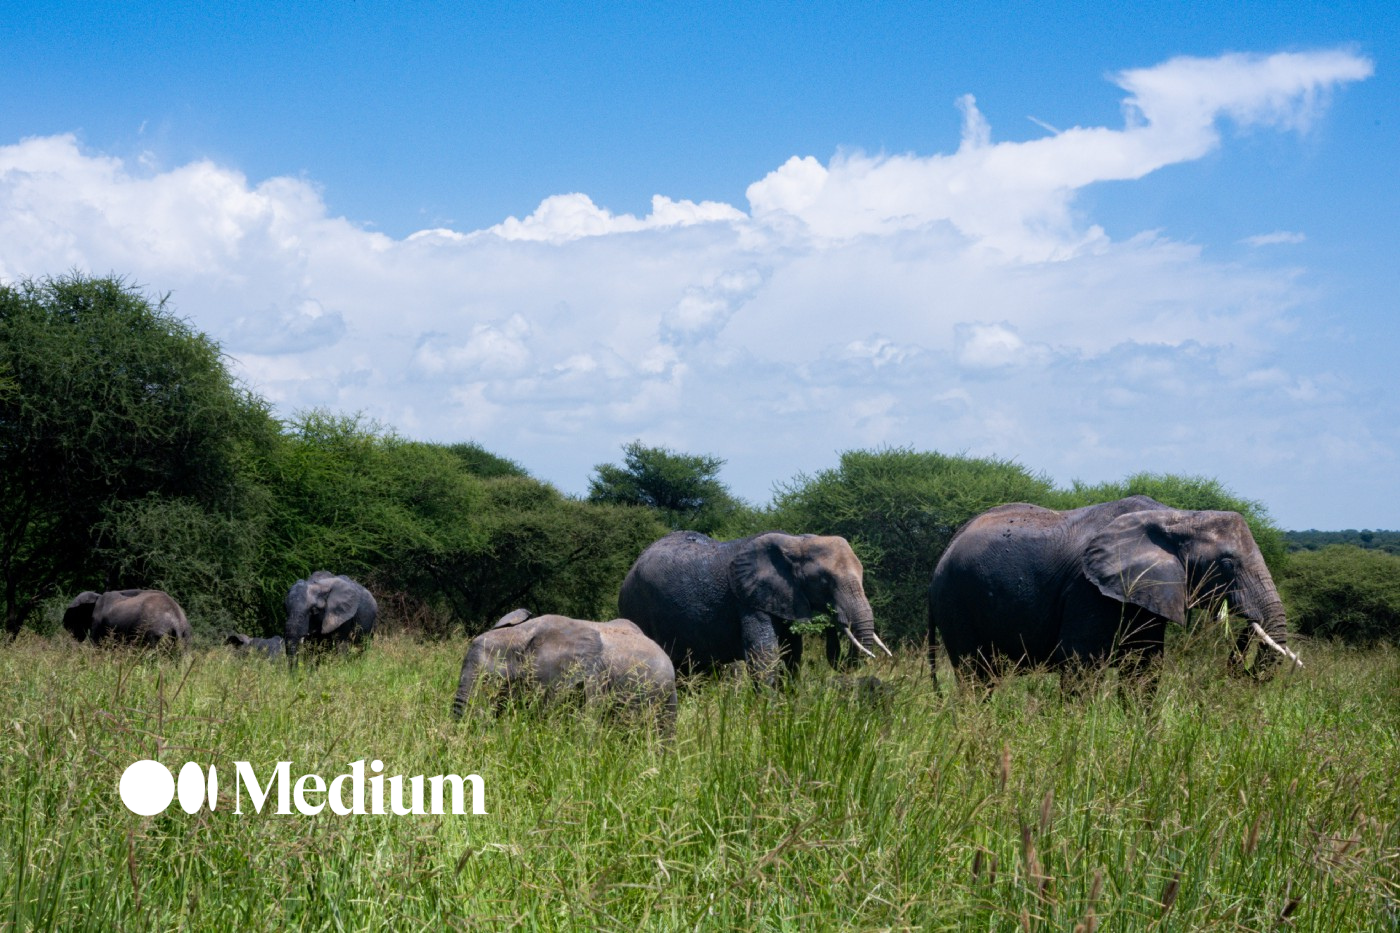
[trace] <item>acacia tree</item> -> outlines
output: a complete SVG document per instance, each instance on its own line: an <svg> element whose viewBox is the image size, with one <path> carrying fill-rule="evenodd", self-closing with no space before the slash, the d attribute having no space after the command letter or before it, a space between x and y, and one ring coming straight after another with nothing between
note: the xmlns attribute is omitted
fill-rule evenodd
<svg viewBox="0 0 1400 933"><path fill-rule="evenodd" d="M245 520L240 464L251 444L275 434L264 404L233 382L218 346L169 311L165 297L151 298L118 277L93 278L76 274L0 286L0 369L6 384L0 392L0 570L7 631L14 635L43 598L78 587L148 584L149 580L115 579L142 562L114 563L108 545L172 502L190 504L187 515L219 516L234 522ZM159 551L166 542L146 538L142 546Z"/></svg>
<svg viewBox="0 0 1400 933"><path fill-rule="evenodd" d="M595 467L595 476L590 478L589 502L639 506L654 509L671 530L689 529L711 534L733 522L745 512L745 507L717 477L725 461L718 457L680 453L664 447L647 447L638 440L624 446L624 465L600 464Z"/></svg>

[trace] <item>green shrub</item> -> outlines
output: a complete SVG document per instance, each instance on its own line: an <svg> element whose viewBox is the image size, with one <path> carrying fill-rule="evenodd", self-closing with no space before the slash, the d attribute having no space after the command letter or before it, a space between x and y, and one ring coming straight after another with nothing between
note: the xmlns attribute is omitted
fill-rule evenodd
<svg viewBox="0 0 1400 933"><path fill-rule="evenodd" d="M876 614L878 628L887 641L917 642L927 636L926 592L935 565L955 531L970 518L991 507L1008 502L1027 501L1049 504L1054 492L1049 480L1011 461L918 452L906 447L880 450L857 450L843 453L838 467L811 475L801 474L778 489L772 516L776 526L790 532L839 535L848 539L864 564L866 590Z"/></svg>
<svg viewBox="0 0 1400 933"><path fill-rule="evenodd" d="M1329 637L1362 644L1380 641L1400 643L1400 556L1346 545L1335 545L1319 550L1292 554L1282 584L1291 627L1302 634L1317 637Z"/></svg>

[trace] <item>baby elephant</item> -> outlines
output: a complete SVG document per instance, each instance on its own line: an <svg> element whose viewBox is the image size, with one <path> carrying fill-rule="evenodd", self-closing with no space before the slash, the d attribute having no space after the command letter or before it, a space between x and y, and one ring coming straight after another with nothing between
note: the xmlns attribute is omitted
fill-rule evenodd
<svg viewBox="0 0 1400 933"><path fill-rule="evenodd" d="M267 638L252 637L241 633L231 633L226 640L227 645L232 646L235 652L241 655L254 655L270 659L280 657L284 654L284 642L282 636L275 636Z"/></svg>
<svg viewBox="0 0 1400 933"><path fill-rule="evenodd" d="M623 618L599 624L551 614L532 619L528 610L519 609L500 619L493 628L473 639L466 654L453 707L453 716L459 718L482 677L491 681L495 697L505 690L530 685L542 688L548 696L580 688L587 699L609 695L627 707L654 707L664 727L674 722L677 706L674 668L667 654L634 624Z"/></svg>
<svg viewBox="0 0 1400 933"><path fill-rule="evenodd" d="M130 589L100 593L85 591L70 602L63 617L63 625L77 640L82 641L90 636L95 645L111 640L153 647L166 642L184 647L189 644L192 632L184 612L175 600L162 590Z"/></svg>

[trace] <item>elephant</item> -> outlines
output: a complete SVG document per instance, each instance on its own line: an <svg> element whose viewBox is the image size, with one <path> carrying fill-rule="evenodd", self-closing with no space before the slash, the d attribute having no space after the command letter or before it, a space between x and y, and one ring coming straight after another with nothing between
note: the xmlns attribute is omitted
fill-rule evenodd
<svg viewBox="0 0 1400 933"><path fill-rule="evenodd" d="M579 690L589 699L609 696L625 706L654 708L661 724L668 726L674 722L677 706L675 671L668 655L631 621L621 618L602 623L580 620L558 615L532 617L528 609L517 609L472 640L464 659L452 709L454 718L460 718L469 700L484 677L497 689L496 699L506 691L528 686L542 688L547 696L556 696L565 691Z"/></svg>
<svg viewBox="0 0 1400 933"><path fill-rule="evenodd" d="M1062 685L1071 686L1076 672L1115 665L1126 682L1154 684L1168 622L1185 625L1189 607L1230 612L1246 620L1231 656L1231 666L1239 670L1252 637L1301 666L1301 661L1288 649L1285 611L1262 555L1242 515L1232 511L1179 511L1143 495L1062 512L1022 502L1000 506L974 517L956 533L935 567L928 593L930 668L936 683L936 634L940 634L954 669L990 684L1001 670L1042 664L1062 672ZM1255 663L1255 674L1267 674L1266 653L1261 651Z"/></svg>
<svg viewBox="0 0 1400 933"><path fill-rule="evenodd" d="M282 636L276 636L265 638L253 637L240 633L230 633L227 638L225 644L233 647L236 653L244 655L256 655L270 659L281 657L284 653L284 640Z"/></svg>
<svg viewBox="0 0 1400 933"><path fill-rule="evenodd" d="M285 599L286 621L284 632L284 645L290 666L296 667L298 649L303 639L318 647L334 642L343 647L349 644L364 645L372 634L377 617L377 602L367 589L348 577L317 570L307 579L297 581L290 589Z"/></svg>
<svg viewBox="0 0 1400 933"><path fill-rule="evenodd" d="M183 648L188 647L192 634L191 627L181 607L171 596L161 590L127 589L102 592L84 591L67 605L62 625L80 642L90 636L95 645L108 640L137 644L151 648L168 642Z"/></svg>
<svg viewBox="0 0 1400 933"><path fill-rule="evenodd" d="M776 531L722 543L694 531L677 531L653 543L638 558L622 582L618 610L662 646L680 672L710 671L742 659L756 682L774 685L783 666L789 675L798 669L802 651L802 637L791 624L834 605L838 627L862 653L873 657L875 645L890 653L875 631L873 612L863 589L863 567L846 539L837 536L791 535ZM828 640L828 660L837 663L839 641Z"/></svg>

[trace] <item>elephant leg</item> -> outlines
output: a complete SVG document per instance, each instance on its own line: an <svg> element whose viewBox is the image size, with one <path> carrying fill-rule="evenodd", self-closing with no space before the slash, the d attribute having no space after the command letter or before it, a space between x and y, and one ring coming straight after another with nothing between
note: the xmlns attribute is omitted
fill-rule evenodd
<svg viewBox="0 0 1400 933"><path fill-rule="evenodd" d="M1126 705L1133 706L1151 699L1156 693L1164 650L1166 619L1140 614L1131 620L1118 645L1119 692Z"/></svg>
<svg viewBox="0 0 1400 933"><path fill-rule="evenodd" d="M1111 653L1111 641L1106 641L1103 645L1078 643L1062 648L1051 660L1052 666L1059 668L1059 672L1062 696L1068 700L1081 700L1093 693L1108 669Z"/></svg>
<svg viewBox="0 0 1400 933"><path fill-rule="evenodd" d="M803 649L803 642L801 634L794 631L789 623L781 623L776 628L784 667L788 676L794 676L799 672Z"/></svg>
<svg viewBox="0 0 1400 933"><path fill-rule="evenodd" d="M1003 664L995 655L979 650L955 660L953 666L957 686L964 691L970 692L977 698L987 700L995 688L1000 677Z"/></svg>
<svg viewBox="0 0 1400 933"><path fill-rule="evenodd" d="M771 617L760 611L752 611L741 617L741 631L744 655L747 667L754 682L773 686L776 682L778 669L782 659L782 648Z"/></svg>

